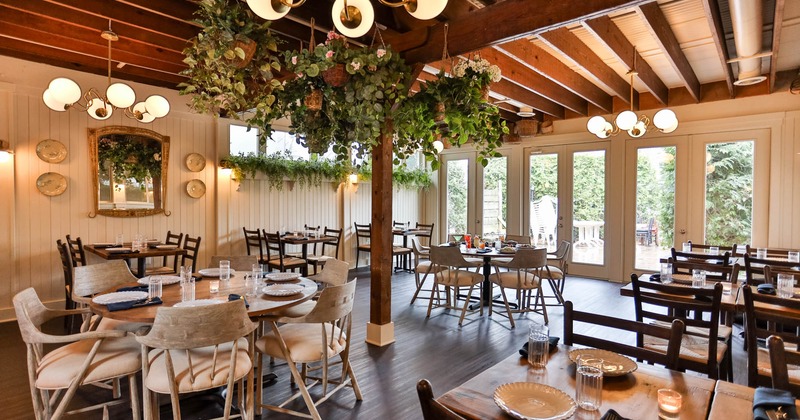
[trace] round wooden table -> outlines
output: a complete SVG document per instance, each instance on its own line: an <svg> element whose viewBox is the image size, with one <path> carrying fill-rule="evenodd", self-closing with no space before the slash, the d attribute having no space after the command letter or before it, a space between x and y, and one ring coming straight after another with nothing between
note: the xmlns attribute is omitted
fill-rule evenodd
<svg viewBox="0 0 800 420"><path fill-rule="evenodd" d="M112 312L108 310L106 305L91 303L90 307L93 312L106 318L130 322L153 323L158 308L165 306L173 306L181 301L181 288L179 283L163 286L162 298L163 304L146 306ZM286 282L279 282L283 284L296 284L304 286L303 291L294 295L282 297L269 296L261 293L257 296L246 298L249 305L248 314L252 317L257 317L269 314L278 310L296 305L311 299L317 291L318 286L314 281L304 278ZM220 282L220 288L218 293L213 294L209 292L209 279L196 280L195 299L219 299L225 302L229 294L238 294L244 296L244 275L238 275L229 281L227 286ZM119 286L105 293L113 292L121 287L130 286L140 286L137 282Z"/></svg>

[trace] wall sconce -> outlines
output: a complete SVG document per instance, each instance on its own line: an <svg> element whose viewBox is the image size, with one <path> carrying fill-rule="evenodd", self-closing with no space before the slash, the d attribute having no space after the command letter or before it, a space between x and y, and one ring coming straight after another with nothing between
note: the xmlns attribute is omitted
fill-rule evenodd
<svg viewBox="0 0 800 420"><path fill-rule="evenodd" d="M11 161L13 156L13 149L12 151L8 142L4 140L0 140L0 163L3 163Z"/></svg>
<svg viewBox="0 0 800 420"><path fill-rule="evenodd" d="M357 192L359 183L358 185L359 180L358 175L357 173L352 173L348 176L348 180L352 187L354 192Z"/></svg>

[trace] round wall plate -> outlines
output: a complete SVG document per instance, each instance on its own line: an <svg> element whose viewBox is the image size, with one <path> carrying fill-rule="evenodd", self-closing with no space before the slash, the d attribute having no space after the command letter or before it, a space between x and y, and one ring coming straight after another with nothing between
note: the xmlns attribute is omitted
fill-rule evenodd
<svg viewBox="0 0 800 420"><path fill-rule="evenodd" d="M49 163L61 163L67 156L67 148L60 142L53 139L45 139L38 143L36 150L37 156L43 161Z"/></svg>
<svg viewBox="0 0 800 420"><path fill-rule="evenodd" d="M67 179L61 174L53 172L42 173L37 179L36 184L37 189L43 194L47 196L57 196L63 194L67 188Z"/></svg>
<svg viewBox="0 0 800 420"><path fill-rule="evenodd" d="M206 187L203 181L198 179L195 179L188 182L186 189L189 196L193 198L199 198L203 196L206 191Z"/></svg>
<svg viewBox="0 0 800 420"><path fill-rule="evenodd" d="M192 172L199 172L204 169L206 164L206 160L202 154L196 153L191 153L186 156L186 165L188 169Z"/></svg>

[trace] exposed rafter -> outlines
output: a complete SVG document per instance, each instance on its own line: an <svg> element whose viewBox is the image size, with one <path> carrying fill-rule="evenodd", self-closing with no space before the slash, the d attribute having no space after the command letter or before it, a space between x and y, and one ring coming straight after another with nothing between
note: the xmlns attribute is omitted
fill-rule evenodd
<svg viewBox="0 0 800 420"><path fill-rule="evenodd" d="M731 98L735 97L735 91L733 71L731 66L728 62L729 54L726 40L723 28L719 6L716 0L700 0L703 5L708 22L719 59L724 71L726 84Z"/></svg>
<svg viewBox="0 0 800 420"><path fill-rule="evenodd" d="M779 50L782 27L785 0L775 0L775 8L773 24L772 49L772 53L770 61L770 69L769 71L770 75L768 80L770 93L774 92L776 78L778 58L779 58Z"/></svg>

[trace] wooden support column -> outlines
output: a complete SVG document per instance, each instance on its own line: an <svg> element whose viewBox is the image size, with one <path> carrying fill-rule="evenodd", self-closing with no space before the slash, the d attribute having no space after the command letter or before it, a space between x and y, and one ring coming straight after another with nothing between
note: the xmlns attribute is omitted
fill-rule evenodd
<svg viewBox="0 0 800 420"><path fill-rule="evenodd" d="M366 343L374 345L383 346L394 343L394 325L391 319L391 290L393 238L392 229L392 207L393 191L392 180L393 122L388 119L379 145L372 150L372 219L370 262L371 277L370 288L370 319L367 325Z"/></svg>

